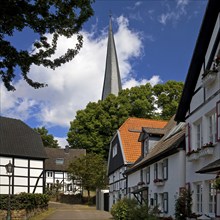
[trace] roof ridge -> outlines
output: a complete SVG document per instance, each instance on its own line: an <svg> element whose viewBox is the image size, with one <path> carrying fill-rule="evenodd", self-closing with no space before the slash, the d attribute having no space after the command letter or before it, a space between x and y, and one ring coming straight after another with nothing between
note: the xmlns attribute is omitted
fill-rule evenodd
<svg viewBox="0 0 220 220"><path fill-rule="evenodd" d="M134 117L130 117L128 118L124 121L124 122L119 128L118 130L122 129L123 127L127 125L127 122L135 119L136 120L142 120L143 122L143 120L147 121L151 121L151 122L155 121L160 122L169 122L165 120L152 119L142 118Z"/></svg>

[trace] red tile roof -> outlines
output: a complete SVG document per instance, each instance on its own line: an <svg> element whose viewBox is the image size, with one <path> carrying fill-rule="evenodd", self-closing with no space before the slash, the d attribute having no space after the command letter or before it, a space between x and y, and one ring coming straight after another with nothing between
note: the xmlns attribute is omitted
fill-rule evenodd
<svg viewBox="0 0 220 220"><path fill-rule="evenodd" d="M164 128L164 127L167 123L167 121L157 120L138 118L128 118L122 125L119 129L120 137L121 139L122 149L124 153L125 158L125 162L129 163L133 163L140 157L141 153L141 142L138 142L138 140L142 127L153 128Z"/></svg>

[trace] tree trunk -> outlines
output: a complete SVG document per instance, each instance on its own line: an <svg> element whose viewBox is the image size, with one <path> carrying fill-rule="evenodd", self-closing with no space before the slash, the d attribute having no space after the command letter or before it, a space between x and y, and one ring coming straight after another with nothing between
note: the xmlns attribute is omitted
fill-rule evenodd
<svg viewBox="0 0 220 220"><path fill-rule="evenodd" d="M88 196L88 205L90 205L90 190L87 190Z"/></svg>

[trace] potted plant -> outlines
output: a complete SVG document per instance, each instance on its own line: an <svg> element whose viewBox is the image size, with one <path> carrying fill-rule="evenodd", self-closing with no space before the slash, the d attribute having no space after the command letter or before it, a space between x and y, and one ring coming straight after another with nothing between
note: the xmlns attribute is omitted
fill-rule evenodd
<svg viewBox="0 0 220 220"><path fill-rule="evenodd" d="M220 190L220 177L217 177L215 180L213 185L216 190Z"/></svg>
<svg viewBox="0 0 220 220"><path fill-rule="evenodd" d="M214 59L213 64L211 69L206 69L202 75L202 82L203 86L207 86L211 84L211 83L215 81L217 73L218 73L220 67L219 63L220 65L220 56L218 56Z"/></svg>

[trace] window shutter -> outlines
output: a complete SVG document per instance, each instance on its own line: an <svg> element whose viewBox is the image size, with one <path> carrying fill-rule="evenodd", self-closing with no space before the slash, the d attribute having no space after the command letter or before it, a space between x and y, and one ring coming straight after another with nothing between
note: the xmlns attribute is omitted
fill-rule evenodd
<svg viewBox="0 0 220 220"><path fill-rule="evenodd" d="M157 206L158 204L158 194L156 193L154 193L154 206Z"/></svg>
<svg viewBox="0 0 220 220"><path fill-rule="evenodd" d="M150 182L150 167L148 167L146 171L146 183L149 184Z"/></svg>
<svg viewBox="0 0 220 220"><path fill-rule="evenodd" d="M163 179L166 180L168 179L168 159L165 159L163 162Z"/></svg>
<svg viewBox="0 0 220 220"><path fill-rule="evenodd" d="M219 100L216 104L216 118L217 116L216 120L217 124L216 122L217 130L217 141L220 141L220 102Z"/></svg>
<svg viewBox="0 0 220 220"><path fill-rule="evenodd" d="M164 213L168 213L168 192L164 192L163 195L163 208L164 210L163 209Z"/></svg>
<svg viewBox="0 0 220 220"><path fill-rule="evenodd" d="M186 149L189 151L187 152L191 152L191 127L189 123L188 122L186 129Z"/></svg>
<svg viewBox="0 0 220 220"><path fill-rule="evenodd" d="M154 179L158 179L158 164L156 162L154 165Z"/></svg>

